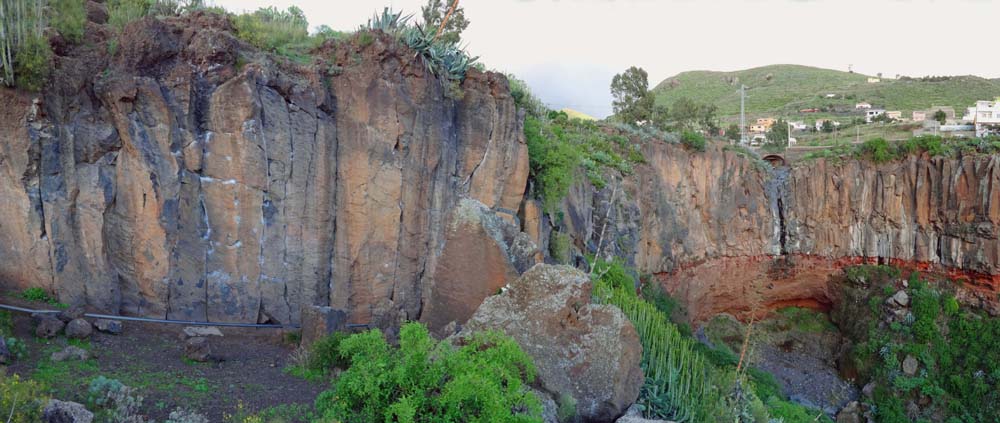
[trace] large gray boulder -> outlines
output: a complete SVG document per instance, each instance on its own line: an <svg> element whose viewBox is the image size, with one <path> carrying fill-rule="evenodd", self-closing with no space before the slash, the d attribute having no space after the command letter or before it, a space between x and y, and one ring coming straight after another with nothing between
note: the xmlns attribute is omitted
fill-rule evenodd
<svg viewBox="0 0 1000 423"><path fill-rule="evenodd" d="M46 339L55 337L61 331L62 331L65 325L61 320L51 315L45 314L46 315L41 315L37 318L36 331L36 335L40 338L46 338Z"/></svg>
<svg viewBox="0 0 1000 423"><path fill-rule="evenodd" d="M92 325L86 320L82 318L76 318L68 323L65 328L65 333L68 338L83 339L87 338L92 334L93 330Z"/></svg>
<svg viewBox="0 0 1000 423"><path fill-rule="evenodd" d="M44 423L91 423L94 417L93 413L89 411L81 404L74 402L51 399L43 411L43 417L42 419Z"/></svg>
<svg viewBox="0 0 1000 423"><path fill-rule="evenodd" d="M637 399L643 378L640 363L642 351L636 331L625 315L614 306L591 304L591 282L585 273L570 267L539 264L533 267L509 286L505 292L486 299L462 330L460 337L482 330L500 330L515 339L532 358L537 369L539 387L556 398L572 398L576 404L576 416L583 421L614 421Z"/></svg>

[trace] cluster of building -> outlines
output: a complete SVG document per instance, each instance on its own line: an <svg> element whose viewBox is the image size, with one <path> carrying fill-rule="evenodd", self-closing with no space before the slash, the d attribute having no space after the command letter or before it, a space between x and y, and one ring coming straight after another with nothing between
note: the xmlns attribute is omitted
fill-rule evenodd
<svg viewBox="0 0 1000 423"><path fill-rule="evenodd" d="M1000 135L1000 97L993 101L977 101L975 105L967 108L965 115L958 119L955 108L947 106L934 106L928 109L913 111L910 119L904 118L901 111L891 111L873 107L870 103L860 102L855 105L855 109L864 113L865 121L869 124L882 116L893 121L909 121L922 123L921 128L914 131L914 135L949 135L955 137L982 137L992 135ZM749 141L751 145L760 145L766 142L767 134L778 121L775 117L757 118L749 127ZM817 119L814 123L815 131L822 131L827 124L837 129L842 123L829 119ZM804 121L790 121L789 126L789 134L793 131L805 131L810 128ZM789 145L795 145L795 138L789 137Z"/></svg>

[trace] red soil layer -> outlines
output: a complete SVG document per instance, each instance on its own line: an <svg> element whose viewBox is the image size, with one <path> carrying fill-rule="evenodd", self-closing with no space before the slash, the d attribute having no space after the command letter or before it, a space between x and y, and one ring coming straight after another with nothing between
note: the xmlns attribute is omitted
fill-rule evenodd
<svg viewBox="0 0 1000 423"><path fill-rule="evenodd" d="M686 307L690 321L704 321L719 313L729 313L741 319L749 319L752 314L761 317L780 308L795 306L827 311L835 300L839 274L844 267L861 264L888 264L901 268L905 276L911 271L920 271L928 280L955 280L956 296L961 303L985 309L992 314L1000 314L1000 276L946 267L932 263L865 257L832 258L810 255L797 254L786 256L723 257L688 264L672 272L654 275L657 281Z"/></svg>

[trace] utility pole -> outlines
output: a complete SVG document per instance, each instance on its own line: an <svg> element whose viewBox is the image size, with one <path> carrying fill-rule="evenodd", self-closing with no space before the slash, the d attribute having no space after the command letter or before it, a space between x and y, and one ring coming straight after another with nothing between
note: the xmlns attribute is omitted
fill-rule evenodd
<svg viewBox="0 0 1000 423"><path fill-rule="evenodd" d="M741 83L740 93L741 97L740 118L740 144L744 145L748 143L746 136L745 104L745 92L746 86Z"/></svg>

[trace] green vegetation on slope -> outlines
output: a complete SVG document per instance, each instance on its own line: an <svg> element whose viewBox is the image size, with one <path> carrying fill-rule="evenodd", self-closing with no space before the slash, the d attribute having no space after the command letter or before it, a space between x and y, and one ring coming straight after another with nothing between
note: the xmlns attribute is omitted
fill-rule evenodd
<svg viewBox="0 0 1000 423"><path fill-rule="evenodd" d="M882 266L858 266L847 269L843 292L844 300L836 305L832 314L844 333L853 341L850 356L859 376L859 383L874 382L873 399L868 400L879 423L944 421L949 422L1000 422L1000 319L986 315L982 311L963 308L956 301L949 284L941 282L932 287L916 273L911 274L906 287L901 282L899 269ZM886 305L886 299L899 291L905 291L910 298L908 307ZM906 361L910 361L911 368L907 370Z"/></svg>
<svg viewBox="0 0 1000 423"><path fill-rule="evenodd" d="M683 97L702 103L716 105L721 116L738 116L740 105L739 84L748 86L746 105L749 114L755 116L796 114L801 109L836 107L853 111L855 103L864 101L879 107L906 112L926 109L932 106L953 106L959 113L978 100L991 99L1000 95L1000 81L970 76L947 77L943 80L898 80L884 79L878 83L868 83L866 75L795 65L773 65L731 72L696 71L685 72L665 80L653 89L657 97L657 104L672 105ZM836 98L827 98L826 94L835 94Z"/></svg>
<svg viewBox="0 0 1000 423"><path fill-rule="evenodd" d="M677 303L658 288L645 288L641 297L635 293L629 270L618 259L611 262L598 261L594 266L596 278L594 292L599 301L618 306L635 326L643 348L642 366L646 379L638 402L645 416L653 418L664 418L682 422L708 422L767 423L777 420L788 423L829 422L829 418L821 413L790 402L782 396L779 386L772 375L746 366L737 370L738 356L722 344L715 348L710 348L691 337L691 330L670 320L672 315L677 313Z"/></svg>
<svg viewBox="0 0 1000 423"><path fill-rule="evenodd" d="M937 136L921 136L911 138L905 141L896 142L888 141L882 138L875 138L860 144L840 145L830 148L809 153L802 158L803 163L822 158L835 163L851 158L871 161L878 164L892 162L914 154L921 154L925 153L933 157L941 156L954 158L979 155L991 155L1000 153L1000 138L993 137L978 139L958 139L946 140Z"/></svg>
<svg viewBox="0 0 1000 423"><path fill-rule="evenodd" d="M460 346L454 346L448 341L434 341L424 326L418 323L408 323L401 327L398 348L389 345L378 328L351 336L338 343L340 356L350 361L350 366L334 381L331 389L320 394L316 401L316 409L327 421L360 422L389 421L402 422L541 422L541 403L527 386L535 378L535 369L530 358L513 339L498 332L475 333Z"/></svg>

